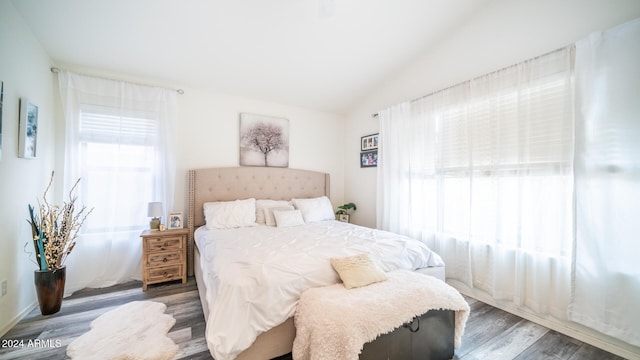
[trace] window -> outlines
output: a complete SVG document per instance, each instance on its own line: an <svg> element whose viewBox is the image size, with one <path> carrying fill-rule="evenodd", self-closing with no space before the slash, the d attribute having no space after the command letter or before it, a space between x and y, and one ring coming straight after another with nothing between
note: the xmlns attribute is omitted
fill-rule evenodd
<svg viewBox="0 0 640 360"><path fill-rule="evenodd" d="M421 208L411 212L419 214L426 212L433 221L423 225L432 232L480 243L493 243L509 247L569 256L571 249L571 227L556 224L562 231L547 233L544 229L559 221L571 221L572 155L571 78L562 73L555 73L523 84L517 73L519 69L515 67L473 81L462 89L463 95L444 108L424 114L419 105L414 108L416 117L433 118L433 161L415 164L416 170L411 171L412 185L426 191L413 202ZM435 203L423 199L439 199ZM554 201L539 201L544 198ZM544 223L544 228L537 225Z"/></svg>
<svg viewBox="0 0 640 360"><path fill-rule="evenodd" d="M97 206L92 217L88 218L86 232L104 232L108 230L107 224L114 224L109 230L117 232L139 230L146 226L146 204L153 200L153 183L156 151L157 127L154 120L144 116L149 114L139 113L124 117L115 115L115 110L103 107L83 106L81 110L79 132L79 143L84 185L82 189L87 203L101 205L107 198L109 202L123 204L115 211L108 206ZM110 194L105 199L104 194Z"/></svg>
<svg viewBox="0 0 640 360"><path fill-rule="evenodd" d="M87 287L103 287L141 278L140 266L141 256L140 235L143 229L148 228L147 205L152 201L162 202L165 212L172 207L175 174L170 127L176 117L176 92L172 90L86 76L61 70L58 75L62 105L65 117L65 182L82 178L79 203L95 208L86 220L73 254L66 263L75 269L73 278L68 278L66 288L71 291Z"/></svg>
<svg viewBox="0 0 640 360"><path fill-rule="evenodd" d="M447 266L447 280L468 288L486 292L496 299L528 306L535 311L566 319L566 307L569 302L572 246L573 146L573 49L566 48L466 82L416 100L400 104L380 112L380 162L378 170L378 227L420 238L442 256Z"/></svg>

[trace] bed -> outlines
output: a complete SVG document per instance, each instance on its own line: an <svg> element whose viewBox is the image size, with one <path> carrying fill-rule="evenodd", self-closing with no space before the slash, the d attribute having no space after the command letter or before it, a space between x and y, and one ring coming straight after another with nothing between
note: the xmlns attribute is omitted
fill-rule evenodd
<svg viewBox="0 0 640 360"><path fill-rule="evenodd" d="M218 360L227 358L248 359L270 359L290 353L295 336L295 330L291 310L284 308L279 314L280 318L264 320L262 324L270 324L263 330L248 329L250 343L240 345L241 351L237 349L236 344L244 342L248 339L230 340L231 344L214 349L214 344L220 343L219 339L211 340L215 336L210 328L220 328L220 320L215 327L210 317L230 316L234 311L222 307L238 303L246 307L254 307L243 297L217 296L222 292L216 289L224 280L222 275L212 274L212 265L207 263L215 254L222 255L215 263L218 268L236 267L236 271L244 271L246 267L255 268L255 264L238 266L244 261L235 256L240 252L226 245L239 242L233 238L224 241L223 236L234 236L238 232L245 232L244 236L255 241L244 248L259 255L265 241L259 240L265 238L272 242L282 241L280 249L297 243L297 238L333 231L343 235L360 234L362 238L383 236L375 230L331 220L306 223L298 228L307 232L302 236L288 228L278 230L261 225L243 228L239 231L232 231L213 229L205 230L205 203L232 202L241 199L260 199L281 200L322 198L330 195L330 174L312 171L286 168L234 167L190 170L188 174L189 192L187 225L189 230L187 247L188 253L188 271L190 276L195 275L207 325L207 341L212 354ZM444 280L444 265L435 253L431 259L423 260L421 269L412 269ZM316 248L312 251L307 248L296 249L307 255L307 259L298 263L312 263L329 256L326 248ZM302 286L320 286L339 282L339 278L326 275L311 276L306 271L302 278L311 278L310 283ZM295 297L301 288L287 288L280 291L264 290L258 303L266 303L270 297L278 296L279 292ZM260 264L260 269L284 263L292 267L297 265L289 264L296 256L272 252L284 257L264 256L273 260L271 265ZM415 241L400 245L404 252L425 252ZM240 316L234 316L235 321L228 323L229 329L244 326L245 320ZM362 244L356 244L337 255L347 255L361 250ZM390 251L383 238L379 243L383 244L375 252ZM409 267L413 266L391 262L385 270L390 270L398 266ZM197 246L197 238L216 238L213 243L198 239L202 249ZM262 308L254 311L260 318L266 310ZM271 282L267 276L253 282ZM289 317L282 317L282 313L290 313ZM251 282L251 278L237 281ZM253 293L245 296L255 297L257 293ZM320 240L316 245L324 245ZM380 255L386 259L389 255Z"/></svg>

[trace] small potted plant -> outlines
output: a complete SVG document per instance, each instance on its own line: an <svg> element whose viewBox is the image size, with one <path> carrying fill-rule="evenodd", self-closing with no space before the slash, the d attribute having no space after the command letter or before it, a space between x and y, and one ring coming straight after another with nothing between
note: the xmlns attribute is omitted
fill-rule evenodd
<svg viewBox="0 0 640 360"><path fill-rule="evenodd" d="M354 203L347 203L340 206L338 206L338 209L335 214L336 214L338 220L344 222L349 222L349 213L352 209L354 211L358 209Z"/></svg>

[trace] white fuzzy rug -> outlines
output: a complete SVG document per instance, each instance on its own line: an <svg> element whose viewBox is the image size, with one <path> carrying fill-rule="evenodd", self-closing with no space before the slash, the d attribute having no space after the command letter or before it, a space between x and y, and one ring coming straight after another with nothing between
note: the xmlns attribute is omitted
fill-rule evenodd
<svg viewBox="0 0 640 360"><path fill-rule="evenodd" d="M172 315L165 314L166 304L150 301L133 301L105 313L90 323L90 331L75 339L67 348L67 356L73 359L145 360L156 360L173 359L178 351L178 346L166 335L176 322Z"/></svg>

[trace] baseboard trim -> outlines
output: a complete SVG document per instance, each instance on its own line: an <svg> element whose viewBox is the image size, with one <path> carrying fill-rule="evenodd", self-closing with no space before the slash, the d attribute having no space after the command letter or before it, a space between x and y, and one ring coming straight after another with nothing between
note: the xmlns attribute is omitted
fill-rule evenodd
<svg viewBox="0 0 640 360"><path fill-rule="evenodd" d="M38 306L38 302L34 301L22 311L15 316L10 322L6 324L1 328L0 329L0 337L2 337L7 333L21 320L34 309Z"/></svg>
<svg viewBox="0 0 640 360"><path fill-rule="evenodd" d="M608 336L586 327L579 324L539 315L527 309L521 308L512 304L502 303L498 303L486 293L469 288L454 281L447 281L448 284L455 288L461 293L465 295L538 324L606 351L630 360L640 360L640 349L617 339Z"/></svg>

